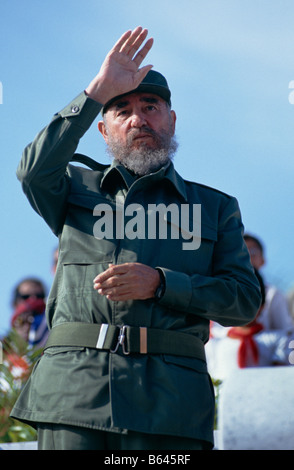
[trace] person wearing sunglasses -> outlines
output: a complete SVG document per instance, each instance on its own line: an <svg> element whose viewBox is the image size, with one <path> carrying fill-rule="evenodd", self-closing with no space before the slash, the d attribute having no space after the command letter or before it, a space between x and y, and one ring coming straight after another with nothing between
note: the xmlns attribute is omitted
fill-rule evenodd
<svg viewBox="0 0 294 470"><path fill-rule="evenodd" d="M42 281L36 278L26 278L19 283L14 290L12 304L14 309L11 319L11 326L31 347L43 347L48 337L48 330L45 317L46 297L46 289Z"/></svg>

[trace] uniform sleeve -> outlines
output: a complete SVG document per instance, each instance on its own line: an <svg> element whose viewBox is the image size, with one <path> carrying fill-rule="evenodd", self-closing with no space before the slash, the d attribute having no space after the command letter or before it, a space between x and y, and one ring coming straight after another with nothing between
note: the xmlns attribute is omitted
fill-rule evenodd
<svg viewBox="0 0 294 470"><path fill-rule="evenodd" d="M203 318L217 322L224 326L243 325L248 323L254 319L258 310L261 298L259 284L250 262L249 254L243 239L243 228L238 204L235 198L230 198L227 204L220 213L218 229L218 239L215 244L212 262L212 274L208 276L197 274L191 276L163 268L161 268L164 274L166 283L165 293L160 301L161 305L183 312L197 315Z"/></svg>
<svg viewBox="0 0 294 470"><path fill-rule="evenodd" d="M67 166L73 155L81 138L91 125L101 109L101 105L87 97L83 92L73 101L60 112L55 115L49 125L38 134L32 143L25 148L19 165L17 169L17 176L30 203L36 212L43 218L57 236L64 222L67 205L67 200L70 189L70 181L66 171Z"/></svg>

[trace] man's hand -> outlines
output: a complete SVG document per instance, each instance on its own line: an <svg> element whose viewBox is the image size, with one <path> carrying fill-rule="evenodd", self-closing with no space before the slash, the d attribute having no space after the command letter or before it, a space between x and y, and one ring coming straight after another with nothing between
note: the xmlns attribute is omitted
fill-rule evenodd
<svg viewBox="0 0 294 470"><path fill-rule="evenodd" d="M98 292L99 294L104 295L110 300L116 301L137 300L142 300L154 297L156 290L160 283L160 277L157 270L146 265L138 263L124 263L126 264L114 265L109 265L109 268L94 279L94 287Z"/></svg>
<svg viewBox="0 0 294 470"><path fill-rule="evenodd" d="M116 96L126 93L136 88L144 78L153 65L147 65L139 69L142 62L153 45L153 38L148 39L142 48L140 49L148 34L148 30L138 26L134 31L128 31L124 33L107 55L98 74L90 84L85 91L88 96L93 99L104 105L111 99Z"/></svg>

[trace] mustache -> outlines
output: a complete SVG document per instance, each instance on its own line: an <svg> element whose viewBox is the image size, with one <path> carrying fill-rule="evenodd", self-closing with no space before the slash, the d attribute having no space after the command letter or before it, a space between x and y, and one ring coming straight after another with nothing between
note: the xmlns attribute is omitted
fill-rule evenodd
<svg viewBox="0 0 294 470"><path fill-rule="evenodd" d="M149 135L155 138L158 138L158 134L152 129L147 126L145 126L139 129L130 129L128 135L128 140L131 141L137 138L138 137L145 135Z"/></svg>

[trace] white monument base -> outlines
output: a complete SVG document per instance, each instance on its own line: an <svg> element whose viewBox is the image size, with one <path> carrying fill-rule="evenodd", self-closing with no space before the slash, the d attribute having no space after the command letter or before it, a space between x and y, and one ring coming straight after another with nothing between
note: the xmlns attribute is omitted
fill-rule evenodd
<svg viewBox="0 0 294 470"><path fill-rule="evenodd" d="M237 370L223 383L220 393L218 415L218 450L294 450L294 369L291 365L263 368L250 368Z"/></svg>

